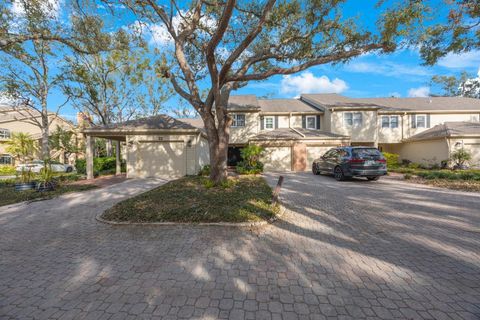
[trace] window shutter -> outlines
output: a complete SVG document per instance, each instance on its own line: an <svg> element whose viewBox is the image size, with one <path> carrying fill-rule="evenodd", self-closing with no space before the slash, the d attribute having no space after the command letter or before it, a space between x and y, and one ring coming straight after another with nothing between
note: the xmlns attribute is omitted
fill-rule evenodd
<svg viewBox="0 0 480 320"><path fill-rule="evenodd" d="M260 118L260 129L263 130L264 130L264 118L262 115Z"/></svg>
<svg viewBox="0 0 480 320"><path fill-rule="evenodd" d="M411 126L412 128L416 128L416 116L417 115L413 114L411 116Z"/></svg>
<svg viewBox="0 0 480 320"><path fill-rule="evenodd" d="M305 130L306 126L306 117L304 114L302 117L302 128L304 128Z"/></svg>
<svg viewBox="0 0 480 320"><path fill-rule="evenodd" d="M426 127L429 128L430 128L430 114L427 114L426 117Z"/></svg>
<svg viewBox="0 0 480 320"><path fill-rule="evenodd" d="M278 127L278 116L275 116L274 119L274 128L277 129Z"/></svg>
<svg viewBox="0 0 480 320"><path fill-rule="evenodd" d="M319 130L320 128L320 115L317 115L316 118L316 129Z"/></svg>

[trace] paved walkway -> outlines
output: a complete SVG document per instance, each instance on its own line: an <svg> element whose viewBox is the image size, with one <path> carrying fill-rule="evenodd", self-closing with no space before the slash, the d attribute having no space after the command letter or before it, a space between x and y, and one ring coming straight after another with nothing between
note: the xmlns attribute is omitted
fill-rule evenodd
<svg viewBox="0 0 480 320"><path fill-rule="evenodd" d="M94 215L121 199L156 185L133 180L78 195L65 195L56 199L0 208L0 318L5 319L151 319L195 318L200 319L436 319L480 319L480 216L479 212L480 194L458 192L389 181L370 182L360 181L340 183L330 177L287 173L281 198L291 210L278 223L257 229L187 226L169 227L113 226L96 223ZM274 185L277 177L271 174L268 179Z"/></svg>

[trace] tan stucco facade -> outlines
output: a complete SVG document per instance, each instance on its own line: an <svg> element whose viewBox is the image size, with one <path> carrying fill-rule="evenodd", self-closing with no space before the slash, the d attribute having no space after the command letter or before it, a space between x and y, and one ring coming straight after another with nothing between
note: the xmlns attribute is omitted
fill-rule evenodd
<svg viewBox="0 0 480 320"><path fill-rule="evenodd" d="M0 112L0 129L4 129L9 130L10 134L15 133L26 133L30 135L35 139L39 140L41 137L41 130L38 126L34 124L33 120L27 119L23 116L19 115L17 116L18 112L13 110L6 112ZM60 117L56 116L53 113L50 117L51 123L49 127L49 131L51 132L55 131L58 126L65 130L69 130L74 131L75 129L74 125ZM7 139L0 138L0 155L7 154L9 153L6 150L7 146L6 142L9 140ZM38 158L40 155L38 150L34 153L34 157ZM40 121L40 117L36 117L36 121Z"/></svg>

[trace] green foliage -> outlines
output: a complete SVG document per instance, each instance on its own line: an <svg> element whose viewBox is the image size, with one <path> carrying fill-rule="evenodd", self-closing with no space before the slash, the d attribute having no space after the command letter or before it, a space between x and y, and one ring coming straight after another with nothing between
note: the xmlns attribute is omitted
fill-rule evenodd
<svg viewBox="0 0 480 320"><path fill-rule="evenodd" d="M63 152L64 158L67 159L70 154L79 152L79 149L76 144L75 134L73 131L64 129L57 124L56 130L51 133L49 139L50 149L57 150Z"/></svg>
<svg viewBox="0 0 480 320"><path fill-rule="evenodd" d="M404 179L406 180L410 180L412 177L412 175L408 173L404 174Z"/></svg>
<svg viewBox="0 0 480 320"><path fill-rule="evenodd" d="M470 159L471 161L472 156L471 152L463 148L461 148L451 153L451 159L455 164L456 166L461 167L465 165Z"/></svg>
<svg viewBox="0 0 480 320"><path fill-rule="evenodd" d="M406 175L410 175L410 177L414 175L428 180L447 180L470 181L480 181L480 170L452 170L446 169L434 170L430 169L410 168L401 167L391 170L394 172L402 173Z"/></svg>
<svg viewBox="0 0 480 320"><path fill-rule="evenodd" d="M15 167L10 165L0 165L0 176L4 176L15 175L16 173Z"/></svg>
<svg viewBox="0 0 480 320"><path fill-rule="evenodd" d="M29 168L28 170L24 168L23 168L19 176L18 176L20 183L26 184L32 182L35 177L35 175Z"/></svg>
<svg viewBox="0 0 480 320"><path fill-rule="evenodd" d="M102 157L100 158L94 158L94 176L101 175L114 174L116 170L116 157ZM86 159L76 159L75 166L77 170L77 173L82 174L86 174ZM121 168L121 172L126 172L126 163L122 159Z"/></svg>
<svg viewBox="0 0 480 320"><path fill-rule="evenodd" d="M37 149L35 140L31 136L31 135L27 133L17 132L13 132L10 138L7 142L7 146L6 151L12 155L15 158L19 160L24 163L28 160L33 158L34 153Z"/></svg>
<svg viewBox="0 0 480 320"><path fill-rule="evenodd" d="M205 187L205 188L209 189L215 187L215 182L209 179L205 179L203 182L203 184Z"/></svg>
<svg viewBox="0 0 480 320"><path fill-rule="evenodd" d="M211 171L210 165L206 165L202 167L198 174L198 175L203 176L209 176Z"/></svg>
<svg viewBox="0 0 480 320"><path fill-rule="evenodd" d="M397 154L385 152L382 153L386 160L387 166L387 168L396 168L400 165L399 162L399 155Z"/></svg>
<svg viewBox="0 0 480 320"><path fill-rule="evenodd" d="M259 161L259 159L264 150L261 146L251 144L241 149L241 155L244 161L239 162L236 167L236 171L240 174L257 174L263 172L263 167L264 167L263 163Z"/></svg>

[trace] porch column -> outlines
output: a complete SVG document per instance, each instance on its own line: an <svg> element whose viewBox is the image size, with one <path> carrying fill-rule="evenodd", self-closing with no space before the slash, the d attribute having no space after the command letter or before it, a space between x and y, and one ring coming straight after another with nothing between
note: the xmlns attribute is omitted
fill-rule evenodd
<svg viewBox="0 0 480 320"><path fill-rule="evenodd" d="M120 175L121 173L121 158L120 141L118 140L116 140L116 146L115 150L116 152L116 175Z"/></svg>
<svg viewBox="0 0 480 320"><path fill-rule="evenodd" d="M87 179L92 179L94 178L93 165L94 142L94 138L87 134L86 139L86 165Z"/></svg>

